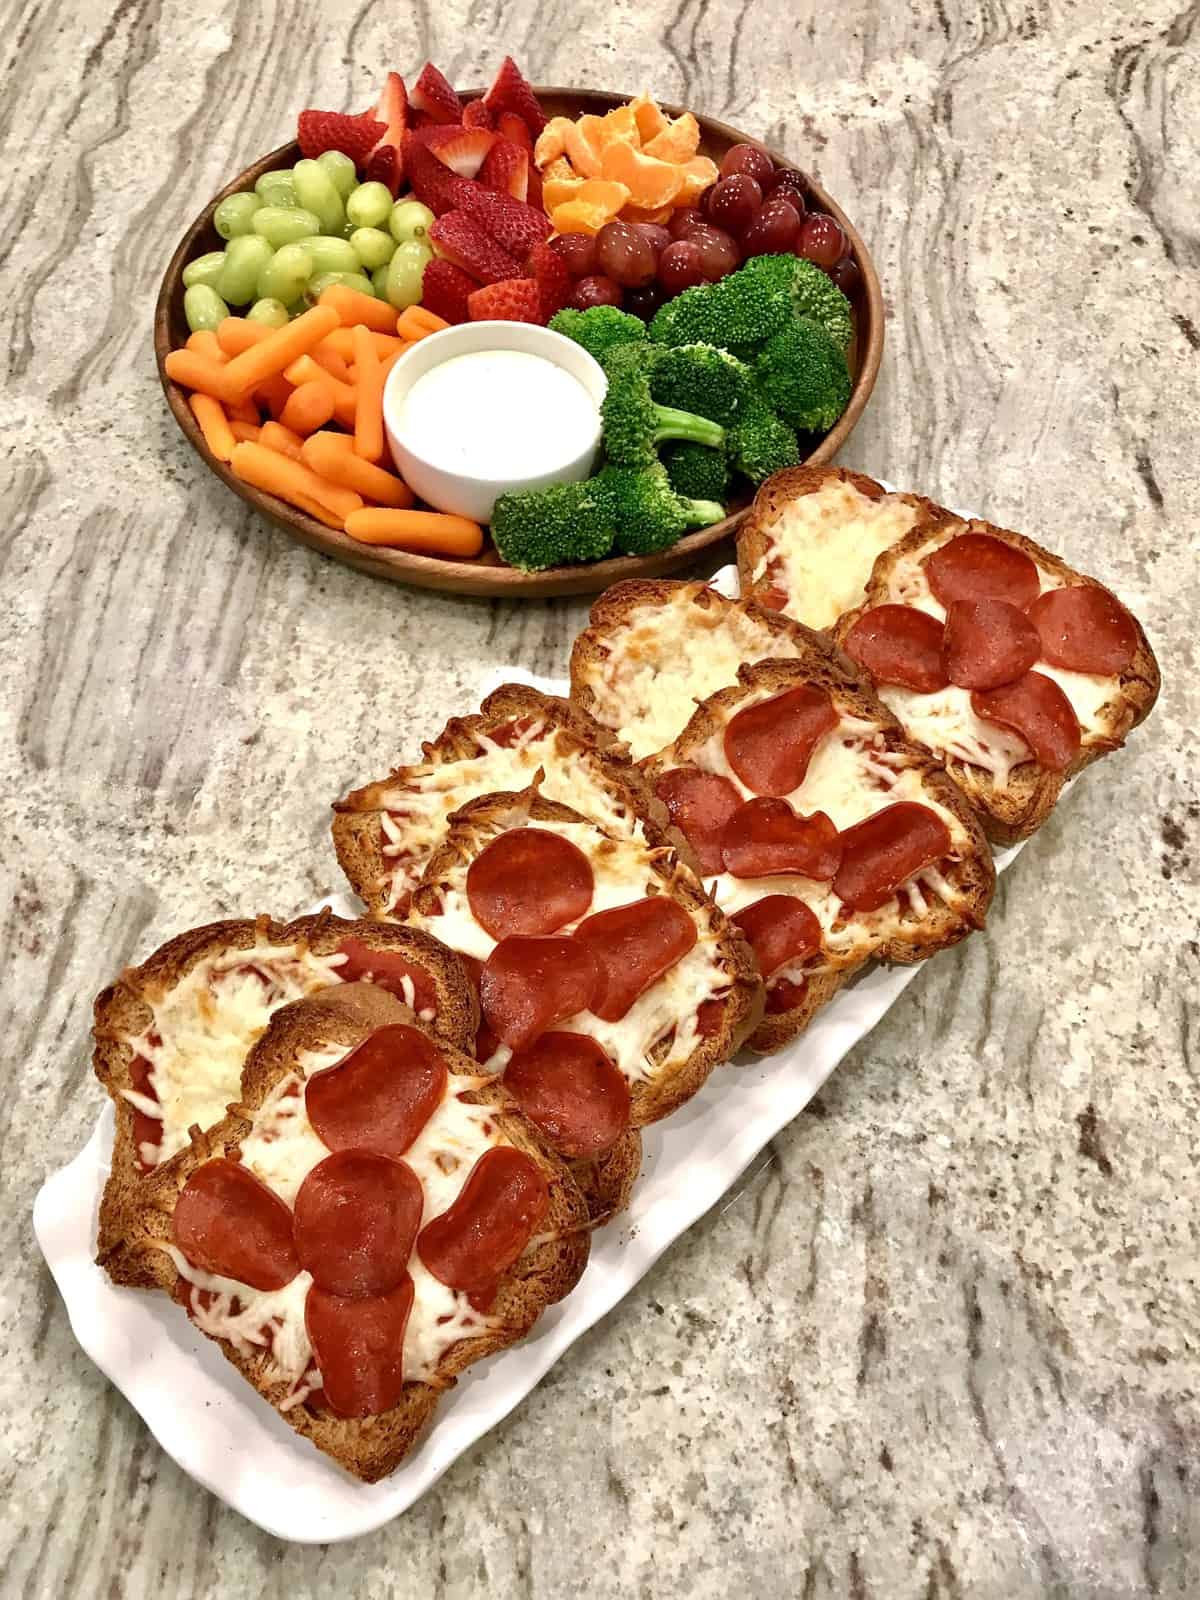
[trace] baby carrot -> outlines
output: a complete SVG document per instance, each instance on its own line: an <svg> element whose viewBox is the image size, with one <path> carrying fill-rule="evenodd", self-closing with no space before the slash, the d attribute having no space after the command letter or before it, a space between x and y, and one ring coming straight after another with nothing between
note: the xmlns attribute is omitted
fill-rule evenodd
<svg viewBox="0 0 1200 1600"><path fill-rule="evenodd" d="M277 421L272 420L263 424L258 441L263 446L274 450L296 461L300 460L303 441L300 436Z"/></svg>
<svg viewBox="0 0 1200 1600"><path fill-rule="evenodd" d="M261 428L257 425L237 420L231 420L229 426L234 439L239 442L256 442L260 439Z"/></svg>
<svg viewBox="0 0 1200 1600"><path fill-rule="evenodd" d="M281 374L277 374L257 387L254 392L255 398L265 405L272 417L278 420L293 390L293 386Z"/></svg>
<svg viewBox="0 0 1200 1600"><path fill-rule="evenodd" d="M293 504L301 504L305 510L312 502L322 507L329 515L341 519L362 507L361 497L352 491L326 482L305 466L259 444L247 442L235 445L231 461L232 470L242 480Z"/></svg>
<svg viewBox="0 0 1200 1600"><path fill-rule="evenodd" d="M395 335L398 317L395 309L385 302L342 285L330 285L319 297L318 305L323 308L332 308L336 313L341 324L349 326L361 323L378 332Z"/></svg>
<svg viewBox="0 0 1200 1600"><path fill-rule="evenodd" d="M400 348L381 358L380 363L380 372L381 384L386 383L387 378L393 366L408 349L412 348L412 342L406 340L401 343Z"/></svg>
<svg viewBox="0 0 1200 1600"><path fill-rule="evenodd" d="M262 342L274 331L268 326L241 317L231 316L225 318L217 325L216 338L227 357L233 357Z"/></svg>
<svg viewBox="0 0 1200 1600"><path fill-rule="evenodd" d="M271 331L268 337L233 358L223 372L231 393L247 393L269 378L283 371L317 344L338 325L338 314L328 306L317 305L282 327Z"/></svg>
<svg viewBox="0 0 1200 1600"><path fill-rule="evenodd" d="M226 408L230 418L257 425L261 420L259 409L251 398L244 396L237 400L227 403Z"/></svg>
<svg viewBox="0 0 1200 1600"><path fill-rule="evenodd" d="M283 409L279 421L286 428L299 435L306 436L330 421L334 414L335 404L334 396L328 382L312 381L298 384Z"/></svg>
<svg viewBox="0 0 1200 1600"><path fill-rule="evenodd" d="M356 491L369 501L396 509L403 509L413 506L413 496L407 485L398 477L365 460L354 451L345 449L342 442L346 436L322 431L313 433L303 444L301 455L305 464L324 479Z"/></svg>
<svg viewBox="0 0 1200 1600"><path fill-rule="evenodd" d="M200 428L208 448L219 461L230 461L236 442L223 407L217 400L203 393L192 393L188 402Z"/></svg>
<svg viewBox="0 0 1200 1600"><path fill-rule="evenodd" d="M212 330L202 329L192 333L186 342L185 348L223 365L229 359L218 342L216 334Z"/></svg>
<svg viewBox="0 0 1200 1600"><path fill-rule="evenodd" d="M314 357L319 350L332 349L347 362L352 359L353 335L353 327L338 327L314 351ZM381 359L402 346L403 341L393 335L371 331L371 339Z"/></svg>
<svg viewBox="0 0 1200 1600"><path fill-rule="evenodd" d="M223 402L237 398L238 392L228 377L233 363L222 365L194 351L180 349L168 353L163 366L167 376L180 385Z"/></svg>
<svg viewBox="0 0 1200 1600"><path fill-rule="evenodd" d="M408 340L417 340L431 333L440 331L450 326L448 322L418 305L414 305L407 308L399 317L397 324L397 333Z"/></svg>
<svg viewBox="0 0 1200 1600"><path fill-rule="evenodd" d="M352 387L334 378L314 361L311 356L304 355L290 365L284 375L293 385L321 380L329 387L333 395L335 404L334 414L341 425L349 429L354 427L356 404L356 392Z"/></svg>
<svg viewBox="0 0 1200 1600"><path fill-rule="evenodd" d="M339 381L347 384L351 383L350 372L346 360L336 351L329 347L327 341L323 341L311 351L311 359L333 377Z"/></svg>
<svg viewBox="0 0 1200 1600"><path fill-rule="evenodd" d="M466 557L477 556L483 547L482 527L468 519L447 514L399 509L366 508L352 512L346 517L345 532L360 542L412 550Z"/></svg>
<svg viewBox="0 0 1200 1600"><path fill-rule="evenodd" d="M371 463L378 463L384 455L384 437L382 407L382 383L379 358L370 338L369 330L364 325L355 325L354 330L354 355L357 372L354 447L356 455Z"/></svg>

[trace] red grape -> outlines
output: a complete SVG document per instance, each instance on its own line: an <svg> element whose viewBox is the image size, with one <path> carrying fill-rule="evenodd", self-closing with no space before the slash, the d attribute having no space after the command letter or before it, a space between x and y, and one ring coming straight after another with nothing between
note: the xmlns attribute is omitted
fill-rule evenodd
<svg viewBox="0 0 1200 1600"><path fill-rule="evenodd" d="M564 260L572 278L586 277L596 271L596 243L593 237L580 233L566 233L555 237L551 242L551 246Z"/></svg>
<svg viewBox="0 0 1200 1600"><path fill-rule="evenodd" d="M845 256L828 270L831 280L849 297L853 297L859 290L861 283L860 269L851 257Z"/></svg>
<svg viewBox="0 0 1200 1600"><path fill-rule="evenodd" d="M603 225L596 237L597 258L601 270L616 282L626 287L639 287L651 281L655 273L655 254L647 238L631 224L615 220Z"/></svg>
<svg viewBox="0 0 1200 1600"><path fill-rule="evenodd" d="M665 292L659 283L651 283L642 287L629 290L624 294L624 310L648 322L666 297Z"/></svg>
<svg viewBox="0 0 1200 1600"><path fill-rule="evenodd" d="M801 224L795 247L795 253L828 270L847 252L847 241L843 231L834 218L821 213L809 213Z"/></svg>
<svg viewBox="0 0 1200 1600"><path fill-rule="evenodd" d="M736 242L730 234L716 227L705 225L694 226L687 242L697 248L703 276L706 281L715 281L735 270L741 263L741 253Z"/></svg>
<svg viewBox="0 0 1200 1600"><path fill-rule="evenodd" d="M753 177L740 173L735 174L716 183L709 193L707 215L713 223L733 233L739 233L749 225L762 203L762 189Z"/></svg>
<svg viewBox="0 0 1200 1600"><path fill-rule="evenodd" d="M676 209L671 216L668 227L671 238L677 240L686 238L692 226L704 223L704 213L698 207L683 206Z"/></svg>
<svg viewBox="0 0 1200 1600"><path fill-rule="evenodd" d="M690 240L677 240L664 250L658 261L658 281L669 296L673 296L688 288L705 281L699 247Z"/></svg>
<svg viewBox="0 0 1200 1600"><path fill-rule="evenodd" d="M580 310L602 305L622 307L622 288L609 277L602 275L589 275L577 281L574 285L569 301L571 307Z"/></svg>
<svg viewBox="0 0 1200 1600"><path fill-rule="evenodd" d="M735 174L744 174L751 177L761 185L765 185L774 172L774 163L766 152L753 145L742 143L729 148L721 162L720 169L722 178Z"/></svg>
<svg viewBox="0 0 1200 1600"><path fill-rule="evenodd" d="M649 223L638 223L633 225L649 242L656 260L663 250L672 242L673 236L667 227L661 225Z"/></svg>
<svg viewBox="0 0 1200 1600"><path fill-rule="evenodd" d="M802 219L806 214L806 209L804 196L791 187L777 187L767 194L766 204L786 204L794 210L798 218Z"/></svg>
<svg viewBox="0 0 1200 1600"><path fill-rule="evenodd" d="M795 195L800 202L801 211L807 208L807 186L801 174L793 169L781 168L776 171L769 184L765 186L771 198L787 195Z"/></svg>
<svg viewBox="0 0 1200 1600"><path fill-rule="evenodd" d="M785 200L763 205L741 236L741 249L744 257L766 254L778 254L790 250L800 227L800 217Z"/></svg>

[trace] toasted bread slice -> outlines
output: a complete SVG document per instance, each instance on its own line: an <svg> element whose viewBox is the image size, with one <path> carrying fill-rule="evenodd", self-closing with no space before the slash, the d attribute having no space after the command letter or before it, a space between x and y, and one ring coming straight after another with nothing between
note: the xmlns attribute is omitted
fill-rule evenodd
<svg viewBox="0 0 1200 1600"><path fill-rule="evenodd" d="M738 667L745 662L795 657L809 632L747 600L728 600L706 583L665 580L632 580L609 587L592 606L589 625L575 640L570 665L572 699L590 716L628 745L634 760L643 761L671 742L683 729L700 700L736 681Z"/></svg>
<svg viewBox="0 0 1200 1600"><path fill-rule="evenodd" d="M609 733L573 704L520 684L508 684L489 694L477 715L451 719L437 739L424 745L425 762L396 768L388 777L355 790L334 806L333 838L338 859L350 882L373 916L402 918L429 857L443 839L448 816L481 794L525 789L542 770L542 790L548 797L567 801L618 837L636 833L643 815L662 820L626 754Z"/></svg>
<svg viewBox="0 0 1200 1600"><path fill-rule="evenodd" d="M413 900L412 921L476 962L486 962L499 941L481 925L467 880L470 869L500 837L527 828L557 835L583 853L591 870L591 884L574 913L553 931L570 936L595 913L659 896L668 896L693 924L696 943L642 991L619 1020L604 1021L588 1008L552 1025L556 1031L586 1035L595 1040L628 1083L630 1122L636 1129L668 1115L696 1092L716 1065L728 1059L755 1028L762 1016L763 990L751 949L707 896L670 844L649 825L637 839L614 839L581 814L529 790L519 794L499 794L475 799L454 816L444 841L431 858ZM489 1066L506 1068L513 1052L501 1045ZM534 905L549 885L530 880L529 901Z"/></svg>
<svg viewBox="0 0 1200 1600"><path fill-rule="evenodd" d="M938 762L904 738L898 721L846 661L820 641L796 661L766 662L740 668L738 685L718 692L698 708L682 735L647 768L652 782L667 790L667 775L686 768L714 775L732 786L731 807L767 795L786 802L800 818L823 812L841 839L849 829L893 805L911 802L939 818L949 836L949 850L900 883L875 909L852 910L835 890L841 878L822 879L788 871L740 877L723 870L705 882L719 905L733 918L768 896L783 895L801 900L816 919L808 952L767 972L767 1013L749 1042L753 1050L772 1051L802 1031L815 1013L869 959L905 963L920 961L983 925L996 879L991 855L976 815ZM785 795L778 783L756 790L737 774L727 751L726 733L735 716L793 690L815 691L835 718L815 740L800 782ZM767 739L777 737L767 718Z"/></svg>
<svg viewBox="0 0 1200 1600"><path fill-rule="evenodd" d="M911 606L944 621L947 611L931 591L924 563L960 535L986 536L1023 553L1036 565L1041 593L1080 586L1104 593L1126 619L1133 651L1124 670L1106 675L1069 671L1038 659L1032 671L1053 680L1065 694L1079 723L1080 741L1076 757L1058 771L1038 764L1021 734L975 715L970 690L951 686L929 694L881 683L877 693L901 721L908 738L942 761L980 815L990 839L1007 845L1029 836L1046 820L1065 784L1090 763L1121 746L1126 735L1148 715L1159 693L1160 677L1157 662L1141 626L1097 580L1081 574L1029 538L979 520L917 527L877 561L863 603L840 620L834 636L843 644L861 616L883 604Z"/></svg>
<svg viewBox="0 0 1200 1600"><path fill-rule="evenodd" d="M281 925L266 917L215 923L177 935L139 966L127 970L96 998L94 1010L94 1070L114 1101L116 1128L110 1172L100 1210L100 1243L103 1251L120 1240L147 1173L189 1145L189 1128L215 1125L240 1093L244 1059L280 1006L331 986L344 987L339 969L360 977L367 971L419 1005L435 1032L459 1049L470 1050L478 1027L478 1006L473 986L456 956L421 931L366 921L351 922L323 913Z"/></svg>
<svg viewBox="0 0 1200 1600"><path fill-rule="evenodd" d="M476 1310L468 1295L437 1282L414 1249L408 1265L416 1294L403 1336L404 1382L398 1403L379 1414L348 1418L331 1412L305 1320L311 1275L303 1270L281 1290L264 1291L197 1269L174 1244L173 1219L176 1202L189 1179L210 1159L226 1157L248 1169L292 1209L302 1179L330 1153L309 1120L301 1088L310 1074L336 1063L380 1027L400 1022L426 1032L409 1008L374 986L347 983L277 1011L247 1061L242 1102L216 1126L195 1135L191 1147L157 1169L139 1189L136 1227L117 1249L140 1263L131 1277L175 1296L259 1393L300 1433L356 1477L372 1483L396 1469L430 1420L439 1395L469 1366L527 1333L543 1309L569 1293L586 1265L589 1243L585 1205L565 1165L548 1150L525 1119L512 1113L505 1093L475 1076L475 1064L443 1040L438 1041L450 1076L441 1101L402 1160L422 1184L421 1228L452 1205L477 1160L494 1146L513 1146L533 1160L549 1188L549 1211L513 1265L503 1273L487 1311Z"/></svg>
<svg viewBox="0 0 1200 1600"><path fill-rule="evenodd" d="M742 595L811 628L830 631L842 614L862 601L876 558L914 530L957 519L933 502L915 494L889 493L875 480L843 467L801 466L779 472L764 482L737 534L737 556Z"/></svg>

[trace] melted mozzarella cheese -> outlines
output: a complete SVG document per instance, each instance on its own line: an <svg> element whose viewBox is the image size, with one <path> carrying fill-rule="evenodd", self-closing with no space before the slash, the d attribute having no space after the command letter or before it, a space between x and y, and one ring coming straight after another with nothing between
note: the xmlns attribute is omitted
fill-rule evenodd
<svg viewBox="0 0 1200 1600"><path fill-rule="evenodd" d="M850 483L832 480L814 493L802 495L785 506L766 532L766 552L751 575L755 584L768 576L786 594L785 615L816 629L830 629L842 613L861 603L876 558L899 541L915 525L922 512L892 493L875 502Z"/></svg>
<svg viewBox="0 0 1200 1600"><path fill-rule="evenodd" d="M665 747L684 729L698 703L720 689L736 682L739 665L764 659L794 658L798 651L793 641L719 596L702 606L695 602L706 586L694 583L674 592L669 601L635 608L608 642L608 655L592 663L586 679L596 699L596 718L626 741L637 761Z"/></svg>
<svg viewBox="0 0 1200 1600"><path fill-rule="evenodd" d="M294 1388L301 1382L312 1361L312 1349L305 1326L305 1300L314 1280L308 1271L302 1271L281 1289L272 1291L255 1290L237 1281L206 1272L192 1265L177 1247L170 1245L163 1246L180 1275L197 1290L204 1290L214 1297L206 1307L201 1296L193 1292L189 1297L189 1309L199 1329L212 1337L228 1340L241 1355L250 1356L270 1346L270 1364L266 1376L268 1382L286 1382Z"/></svg>
<svg viewBox="0 0 1200 1600"><path fill-rule="evenodd" d="M339 981L337 968L346 962L343 955L318 956L299 945L274 947L261 945L247 949L227 950L196 963L163 997L148 1001L154 1023L141 1036L124 1041L150 1064L151 1082L163 1128L159 1145L142 1145L141 1154L147 1165L157 1165L187 1146L190 1126L209 1127L222 1118L229 1103L237 1099L245 1056L265 1030L274 1010ZM123 1097L145 1111L155 1102L128 1089Z"/></svg>

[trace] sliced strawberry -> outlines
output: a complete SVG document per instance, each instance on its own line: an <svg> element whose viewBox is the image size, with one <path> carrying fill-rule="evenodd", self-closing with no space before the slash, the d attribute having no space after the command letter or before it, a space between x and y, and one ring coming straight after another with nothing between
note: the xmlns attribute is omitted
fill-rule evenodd
<svg viewBox="0 0 1200 1600"><path fill-rule="evenodd" d="M535 281L527 278L517 278L496 282L487 287L475 290L468 298L470 320L508 320L532 323L543 323L543 317L540 292Z"/></svg>
<svg viewBox="0 0 1200 1600"><path fill-rule="evenodd" d="M547 239L552 231L552 224L544 213L505 194L500 194L476 184L459 196L459 207L470 214L490 237L519 260L524 260L534 244Z"/></svg>
<svg viewBox="0 0 1200 1600"><path fill-rule="evenodd" d="M497 131L505 138L531 153L533 148L533 139L525 122L518 114L511 112L501 112L497 118Z"/></svg>
<svg viewBox="0 0 1200 1600"><path fill-rule="evenodd" d="M398 73L389 71L374 111L375 119L385 122L385 128L371 152L366 165L367 180L384 182L395 197L404 176L404 143L408 120L408 97L404 82Z"/></svg>
<svg viewBox="0 0 1200 1600"><path fill-rule="evenodd" d="M519 276L519 262L489 236L477 220L463 211L452 211L438 218L429 231L439 254L464 270L481 283L488 284Z"/></svg>
<svg viewBox="0 0 1200 1600"><path fill-rule="evenodd" d="M311 160L328 151L337 150L350 157L360 166L385 133L386 124L378 120L369 112L352 116L341 113L316 110L301 111L298 119L297 136L303 155Z"/></svg>
<svg viewBox="0 0 1200 1600"><path fill-rule="evenodd" d="M422 285L422 304L425 309L453 324L469 321L468 297L477 289L476 280L448 259L434 258L427 265L424 271Z"/></svg>
<svg viewBox="0 0 1200 1600"><path fill-rule="evenodd" d="M461 177L474 178L497 141L497 134L485 129L468 129L458 125L434 124L420 130L413 136L437 155L440 161Z"/></svg>
<svg viewBox="0 0 1200 1600"><path fill-rule="evenodd" d="M410 107L408 118L408 127L410 131L416 131L422 128L434 125L436 119L421 111Z"/></svg>
<svg viewBox="0 0 1200 1600"><path fill-rule="evenodd" d="M530 163L529 153L506 138L496 138L478 173L478 179L486 188L505 193L522 202L527 201Z"/></svg>
<svg viewBox="0 0 1200 1600"><path fill-rule="evenodd" d="M470 128L479 128L494 129L495 123L491 112L481 98L469 102L464 108L462 118L463 126Z"/></svg>
<svg viewBox="0 0 1200 1600"><path fill-rule="evenodd" d="M404 157L408 180L416 197L440 216L459 207L461 193L478 186L451 171L415 133L410 132L405 141Z"/></svg>
<svg viewBox="0 0 1200 1600"><path fill-rule="evenodd" d="M547 242L538 242L531 249L526 260L526 273L537 283L541 299L542 321L547 322L560 310L566 306L571 290L571 277L565 260Z"/></svg>
<svg viewBox="0 0 1200 1600"><path fill-rule="evenodd" d="M443 74L430 62L426 62L412 91L411 99L413 106L437 123L450 124L461 122L462 110L458 96Z"/></svg>
<svg viewBox="0 0 1200 1600"><path fill-rule="evenodd" d="M520 118L533 138L540 134L546 123L546 119L529 84L511 57L506 56L483 100L494 115L503 112L513 113ZM501 127L500 131L507 137L506 131Z"/></svg>
<svg viewBox="0 0 1200 1600"><path fill-rule="evenodd" d="M395 197L398 193L403 174L403 163L396 148L390 144L375 149L367 159L363 172L365 181L376 181L384 183Z"/></svg>
<svg viewBox="0 0 1200 1600"><path fill-rule="evenodd" d="M526 202L539 212L544 212L543 181L540 173L534 164L530 163L528 169L528 191L526 197Z"/></svg>

